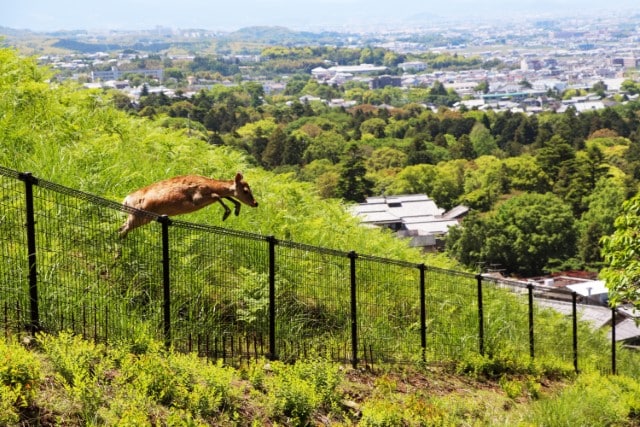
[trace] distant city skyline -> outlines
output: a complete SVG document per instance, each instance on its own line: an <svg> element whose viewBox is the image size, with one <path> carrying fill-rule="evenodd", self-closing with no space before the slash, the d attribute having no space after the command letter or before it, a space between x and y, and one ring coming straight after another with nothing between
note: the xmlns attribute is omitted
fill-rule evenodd
<svg viewBox="0 0 640 427"><path fill-rule="evenodd" d="M420 0L406 0L398 2L382 0L246 0L215 2L208 0L155 0L114 0L102 3L81 3L74 0L27 0L19 1L0 0L0 26L37 31L82 30L125 30L152 29L159 26L172 28L218 30L230 31L249 26L285 26L293 29L320 28L368 28L373 31L377 26L392 25L453 19L466 20L507 17L514 18L524 18L581 15L589 13L603 17L607 17L622 10L640 15L640 5L638 0L612 0L605 2L598 0L445 0L434 4Z"/></svg>

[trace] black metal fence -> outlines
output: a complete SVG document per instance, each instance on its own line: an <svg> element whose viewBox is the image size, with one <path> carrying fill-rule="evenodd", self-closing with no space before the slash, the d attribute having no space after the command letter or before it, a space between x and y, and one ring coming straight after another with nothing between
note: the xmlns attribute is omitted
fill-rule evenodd
<svg viewBox="0 0 640 427"><path fill-rule="evenodd" d="M545 363L572 364L574 368L616 372L623 363L626 373L635 373L632 353L622 356L615 342L615 320L611 338L603 331L594 334L589 324L581 319L578 295L559 289L544 289L545 299L568 305L568 315L540 304L541 287L504 282L482 276L433 268L424 265L307 245L267 236L171 220L151 214L157 221L119 240L116 231L128 212L120 204L68 188L16 171L0 167L0 326L7 336L24 332L72 330L96 341L136 340L150 335L175 348L234 363L256 356L289 360L311 354L320 354L355 365L385 362L448 362L469 354L541 360Z"/></svg>

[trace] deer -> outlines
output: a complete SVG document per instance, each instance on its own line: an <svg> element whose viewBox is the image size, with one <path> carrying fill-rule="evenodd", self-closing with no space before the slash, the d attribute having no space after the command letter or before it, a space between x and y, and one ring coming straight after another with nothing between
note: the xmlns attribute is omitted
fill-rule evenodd
<svg viewBox="0 0 640 427"><path fill-rule="evenodd" d="M222 220L226 220L231 213L231 209L222 201L225 199L233 203L235 216L240 214L241 202L252 207L257 207L258 203L254 198L248 183L244 179L242 173L238 172L233 180L219 180L197 175L187 175L174 177L148 185L127 195L122 203L125 208L132 208L137 211L128 210L129 215L125 222L118 230L120 238L126 237L129 232L152 221L152 217L139 211L145 211L161 215L174 216L194 212L216 202L220 203L224 209Z"/></svg>

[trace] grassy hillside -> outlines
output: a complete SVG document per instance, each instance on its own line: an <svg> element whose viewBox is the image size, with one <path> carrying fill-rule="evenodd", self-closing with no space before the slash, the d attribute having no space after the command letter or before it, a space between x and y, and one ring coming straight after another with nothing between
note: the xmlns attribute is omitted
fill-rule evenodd
<svg viewBox="0 0 640 427"><path fill-rule="evenodd" d="M488 345L494 351L491 358L468 356L436 372L429 369L371 377L355 372L346 373L329 362L304 361L292 366L260 363L236 371L214 366L194 357L167 353L143 335L136 342L110 348L78 341L74 337L44 338L30 344L39 352L29 356L14 342L1 349L7 362L0 371L5 419L8 424L52 416L52 423L73 425L114 424L131 419L168 425L243 424L240 420L267 418L266 424L304 425L308 421L371 425L445 425L470 423L513 425L510 421L535 424L538 414L552 412L558 420L565 407L532 406L532 415L508 413L513 400L533 401L545 395L541 390L551 380L572 378L571 365L551 358L531 364L511 354L509 330L517 322L522 327L526 319L512 319L505 308L516 304L515 296L505 296L486 307L491 329L508 330ZM254 209L244 207L240 216L228 219L224 226L305 243L397 259L423 262L422 255L391 235L360 227L339 201L318 199L310 186L294 181L290 175L276 175L251 166L244 156L227 147L214 147L181 131L169 131L156 121L130 117L112 107L109 93L82 89L70 84L50 85L47 71L10 49L0 49L0 166L32 172L35 176L118 202L132 190L170 176L195 173L229 180L239 170L244 172L261 207ZM608 414L603 425L630 422L637 412L637 383L633 380L594 380L585 379L572 390L580 406L592 392L600 399L606 385L624 400L612 409L598 400L599 413L590 418L599 426L601 413ZM473 307L464 297L452 304L446 296L453 287L442 286L438 291L440 308L444 314L436 322L449 328L452 336L463 328L450 319L473 321ZM409 297L391 285L404 280L391 273L383 293L370 294L373 301L391 298L395 308L410 310ZM197 223L222 225L220 207L213 206L182 218ZM551 336L568 323L560 315L548 315L539 327ZM144 244L125 254L121 268L141 269L135 257L144 255ZM264 279L258 272L244 273L241 291L252 292ZM600 333L584 353L594 358L606 357L597 353L608 344ZM431 384L445 397L426 395L423 388L411 386L415 374L428 389ZM89 267L80 253L64 271ZM497 405L487 405L483 388L497 390ZM74 231L70 227L48 234L51 243ZM88 280L78 286L86 290L103 287L102 281ZM453 377L445 386L451 368L467 373L465 377ZM473 387L471 402L465 402L464 387ZM299 260L293 275L304 274L305 264ZM465 383L470 378L488 378L486 383ZM107 225L114 237L120 221ZM91 238L75 249L91 248ZM189 267L190 259L178 260ZM412 324L402 329L411 332ZM323 276L323 284L332 278ZM318 379L313 373L324 372Z"/></svg>

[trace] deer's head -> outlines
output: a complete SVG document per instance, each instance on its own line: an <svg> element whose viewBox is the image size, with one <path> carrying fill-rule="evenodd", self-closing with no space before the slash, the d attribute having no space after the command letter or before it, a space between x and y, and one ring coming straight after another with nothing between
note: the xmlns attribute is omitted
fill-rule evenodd
<svg viewBox="0 0 640 427"><path fill-rule="evenodd" d="M249 185L243 178L242 173L238 172L235 177L234 187L235 185L234 193L234 197L243 203L249 206L254 207L258 207L258 202L255 200Z"/></svg>

